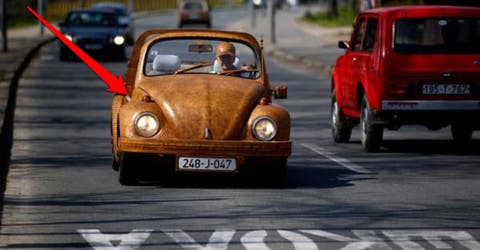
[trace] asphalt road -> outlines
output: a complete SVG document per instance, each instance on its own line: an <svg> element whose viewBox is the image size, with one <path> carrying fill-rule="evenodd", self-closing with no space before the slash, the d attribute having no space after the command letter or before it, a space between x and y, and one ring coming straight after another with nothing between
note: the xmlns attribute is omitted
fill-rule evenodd
<svg viewBox="0 0 480 250"><path fill-rule="evenodd" d="M448 128L433 132L420 127L412 127L385 133L385 146L381 152L373 154L364 153L361 149L358 129L354 131L351 144L333 144L329 124L329 77L327 73L302 70L301 66L268 59L267 65L273 84L287 84L290 98L277 102L289 108L292 119L293 152L288 164L288 182L286 188L261 187L212 178L201 181L184 180L178 185L163 187L154 183L138 186L120 186L117 173L112 170L109 126L111 94L105 92L106 86L81 62L60 63L58 59L58 43L45 46L21 79L17 100L13 150L0 234L0 248L15 249L305 249L409 249L480 249L480 151L480 136L476 132L473 144L463 147L453 144ZM137 20L137 33L150 28L172 27L176 25L174 15L165 15ZM224 28L232 18L239 18L245 13L221 11L216 17L215 28ZM125 71L126 63L102 62L114 75Z"/></svg>

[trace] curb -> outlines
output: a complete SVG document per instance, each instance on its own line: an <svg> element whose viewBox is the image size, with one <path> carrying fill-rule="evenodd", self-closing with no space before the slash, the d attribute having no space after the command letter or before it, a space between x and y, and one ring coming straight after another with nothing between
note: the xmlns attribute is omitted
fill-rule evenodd
<svg viewBox="0 0 480 250"><path fill-rule="evenodd" d="M15 70L9 84L9 87L5 110L3 114L3 123L0 132L0 192L2 195L6 187L6 179L8 174L11 152L13 141L13 133L14 119L16 100L16 96L18 88L19 80L24 72L31 62L33 58L44 45L55 40L55 37L43 39L33 47L29 49Z"/></svg>

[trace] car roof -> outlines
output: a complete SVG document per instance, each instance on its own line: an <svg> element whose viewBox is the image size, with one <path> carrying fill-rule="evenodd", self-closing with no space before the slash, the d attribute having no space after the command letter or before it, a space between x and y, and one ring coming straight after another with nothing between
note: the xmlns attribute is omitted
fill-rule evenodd
<svg viewBox="0 0 480 250"><path fill-rule="evenodd" d="M83 9L74 9L69 11L69 13L79 13L77 12L86 13L103 13L116 14L118 13L114 11L109 9L85 9L81 8Z"/></svg>
<svg viewBox="0 0 480 250"><path fill-rule="evenodd" d="M404 6L386 7L374 8L366 11L362 13L368 14L369 13L384 16L411 18L430 17L452 17L457 16L467 17L478 18L480 14L480 8L478 7L461 6L439 5L413 5L409 6Z"/></svg>

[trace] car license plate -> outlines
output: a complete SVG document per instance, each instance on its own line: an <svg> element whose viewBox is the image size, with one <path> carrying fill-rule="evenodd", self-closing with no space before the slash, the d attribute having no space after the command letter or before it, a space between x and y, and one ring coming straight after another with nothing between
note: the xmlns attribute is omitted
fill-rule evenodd
<svg viewBox="0 0 480 250"><path fill-rule="evenodd" d="M237 168L237 163L235 158L224 158L202 157L179 157L177 164L179 170L198 170L221 171L235 171Z"/></svg>
<svg viewBox="0 0 480 250"><path fill-rule="evenodd" d="M470 85L468 84L425 84L423 85L422 86L422 94L435 95L448 95L452 94L455 95L459 95L470 94Z"/></svg>
<svg viewBox="0 0 480 250"><path fill-rule="evenodd" d="M86 50L99 50L103 49L103 45L101 44L86 44L85 47Z"/></svg>
<svg viewBox="0 0 480 250"><path fill-rule="evenodd" d="M198 19L200 18L200 15L198 14L190 14L189 17L189 19L195 19L193 20Z"/></svg>

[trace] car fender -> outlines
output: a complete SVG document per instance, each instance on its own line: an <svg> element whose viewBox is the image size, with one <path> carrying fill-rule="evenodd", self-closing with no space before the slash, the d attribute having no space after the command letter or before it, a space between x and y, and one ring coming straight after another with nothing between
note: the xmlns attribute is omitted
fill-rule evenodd
<svg viewBox="0 0 480 250"><path fill-rule="evenodd" d="M277 134L274 139L274 141L290 141L290 127L291 123L290 116L287 110L283 107L279 105L275 104L270 104L266 105L257 105L252 112L248 120L247 133L247 140L257 140L253 135L252 126L255 120L256 119L261 116L267 116L273 119L277 126Z"/></svg>

